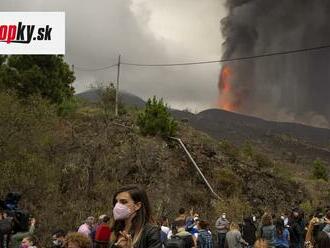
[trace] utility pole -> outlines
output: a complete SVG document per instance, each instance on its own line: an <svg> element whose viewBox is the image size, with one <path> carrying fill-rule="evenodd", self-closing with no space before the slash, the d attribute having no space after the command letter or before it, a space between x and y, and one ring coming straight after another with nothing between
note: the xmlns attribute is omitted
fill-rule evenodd
<svg viewBox="0 0 330 248"><path fill-rule="evenodd" d="M121 55L119 55L118 60L117 75L116 93L115 108L115 115L117 118L118 114L118 110L119 94L119 86L120 70L120 63Z"/></svg>

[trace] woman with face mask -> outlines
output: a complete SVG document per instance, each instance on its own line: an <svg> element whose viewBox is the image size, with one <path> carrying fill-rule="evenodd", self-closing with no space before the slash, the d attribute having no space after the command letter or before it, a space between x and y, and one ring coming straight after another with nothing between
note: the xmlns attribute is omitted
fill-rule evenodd
<svg viewBox="0 0 330 248"><path fill-rule="evenodd" d="M113 230L111 237L111 248L160 248L162 247L160 235L160 228L152 224L151 210L148 198L144 190L136 186L125 186L116 192L113 199L113 218L115 220L111 229Z"/></svg>

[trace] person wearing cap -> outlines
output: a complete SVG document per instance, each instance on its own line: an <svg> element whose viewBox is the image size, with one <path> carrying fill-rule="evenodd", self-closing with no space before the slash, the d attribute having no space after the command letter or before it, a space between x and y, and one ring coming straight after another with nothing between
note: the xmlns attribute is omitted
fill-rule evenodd
<svg viewBox="0 0 330 248"><path fill-rule="evenodd" d="M226 213L222 213L221 217L218 218L216 222L215 226L217 230L218 244L219 248L223 248L225 247L226 235L227 231L228 233L229 225L230 222L229 222L226 217Z"/></svg>

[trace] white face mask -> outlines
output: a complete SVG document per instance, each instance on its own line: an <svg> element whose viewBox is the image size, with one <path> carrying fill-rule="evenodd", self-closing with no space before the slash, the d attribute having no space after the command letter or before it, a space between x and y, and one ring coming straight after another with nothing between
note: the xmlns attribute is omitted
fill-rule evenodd
<svg viewBox="0 0 330 248"><path fill-rule="evenodd" d="M253 215L252 219L255 223L256 220L256 217L254 216Z"/></svg>
<svg viewBox="0 0 330 248"><path fill-rule="evenodd" d="M282 215L281 218L283 220L286 218Z"/></svg>
<svg viewBox="0 0 330 248"><path fill-rule="evenodd" d="M53 240L53 244L56 246L60 246L61 244L62 243L58 240Z"/></svg>
<svg viewBox="0 0 330 248"><path fill-rule="evenodd" d="M129 218L132 213L131 212L129 208L125 205L118 202L117 202L114 208L113 209L113 215L115 220L123 220Z"/></svg>
<svg viewBox="0 0 330 248"><path fill-rule="evenodd" d="M222 215L222 218L225 219L226 217L226 215Z"/></svg>

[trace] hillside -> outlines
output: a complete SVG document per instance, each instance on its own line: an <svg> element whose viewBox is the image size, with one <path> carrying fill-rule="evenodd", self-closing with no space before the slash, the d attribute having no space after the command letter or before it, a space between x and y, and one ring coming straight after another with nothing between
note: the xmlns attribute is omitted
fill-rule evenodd
<svg viewBox="0 0 330 248"><path fill-rule="evenodd" d="M298 164L307 164L319 157L330 164L330 129L317 128L294 123L286 123L266 121L259 118L242 115L217 109L209 109L201 112L195 115L190 113L175 110L171 112L176 118L187 121L192 126L197 129L207 133L211 136L217 139L226 139L235 144L238 145L248 141L252 143L262 151L272 154L274 159L279 160L283 159L290 160L294 159Z"/></svg>
<svg viewBox="0 0 330 248"><path fill-rule="evenodd" d="M135 123L137 111L130 110L118 117L107 114L97 104L81 103L66 116L58 116L54 107L40 99L35 99L30 103L21 103L12 95L0 94L0 114L3 118L0 127L0 162L2 166L0 173L0 193L3 198L8 191L18 191L23 192L22 208L27 209L40 220L38 231L40 237L45 237L56 228L74 229L87 215L111 214L112 195L120 185L135 183L143 185L150 196L155 216L166 215L173 219L179 207L194 207L202 217L213 223L220 212L227 211L230 218L240 221L243 215L254 213L259 214L266 208L278 212L299 205L309 210L317 206L324 205L329 196L330 188L327 182L302 177L295 171L288 171L289 165L284 162L275 162L252 145L239 147L234 146L229 139L219 141L202 132L191 127L189 122L179 122L177 137L181 138L211 184L223 200L218 200L214 198L177 142L159 137L142 136Z"/></svg>
<svg viewBox="0 0 330 248"><path fill-rule="evenodd" d="M299 165L310 165L316 158L320 158L330 164L330 129L326 129L307 126L295 123L285 123L268 121L258 118L217 109L211 109L203 111L197 114L193 114L189 112L169 109L175 118L189 123L189 125L205 133L218 140L225 139L238 146L246 142L250 142L260 150L265 153L269 153L273 160L282 160L291 161ZM120 97L123 104L140 108L144 106L144 101L138 97L128 93L122 92ZM91 90L77 95L91 101L98 101L100 93L94 90Z"/></svg>
<svg viewBox="0 0 330 248"><path fill-rule="evenodd" d="M134 95L127 92L120 92L119 96L119 100L124 104L129 106L141 108L144 107L145 103L142 99ZM96 102L100 101L102 93L103 92L99 89L93 90L94 89L86 91L85 91L75 95L78 97L87 100L91 102Z"/></svg>

